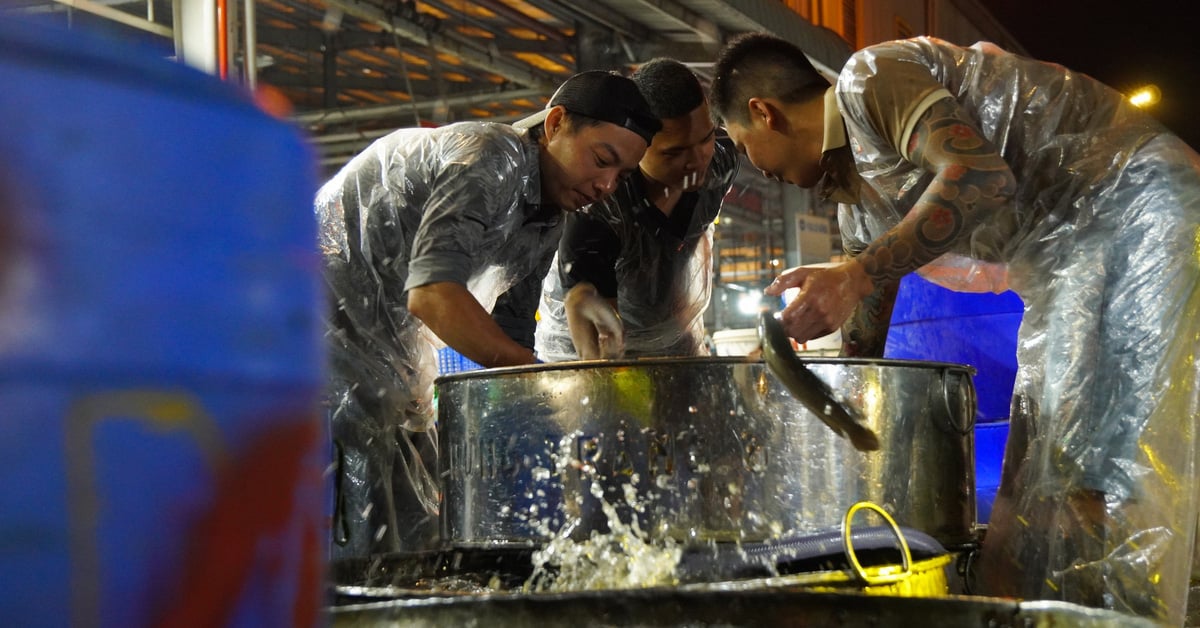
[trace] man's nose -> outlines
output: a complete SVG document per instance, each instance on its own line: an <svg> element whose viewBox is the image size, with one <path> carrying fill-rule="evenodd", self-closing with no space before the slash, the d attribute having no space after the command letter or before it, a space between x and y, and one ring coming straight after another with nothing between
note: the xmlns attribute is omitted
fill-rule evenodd
<svg viewBox="0 0 1200 628"><path fill-rule="evenodd" d="M596 181L596 190L602 195L606 196L615 191L619 178L618 174L613 174L604 177Z"/></svg>

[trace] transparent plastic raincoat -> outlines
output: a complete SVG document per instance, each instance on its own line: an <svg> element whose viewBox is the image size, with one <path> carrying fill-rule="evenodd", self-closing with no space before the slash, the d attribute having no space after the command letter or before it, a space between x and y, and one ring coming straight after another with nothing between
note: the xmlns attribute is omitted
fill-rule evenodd
<svg viewBox="0 0 1200 628"><path fill-rule="evenodd" d="M335 485L334 558L361 558L377 552L422 549L437 538L436 441L432 397L437 368L435 350L443 345L406 307L406 290L433 282L454 281L465 285L488 312L507 289L522 281L539 282L552 257L561 229L561 211L540 211L539 147L526 132L501 124L466 122L433 129L403 129L377 140L322 187L315 202L332 311L329 325L332 377L328 398L332 433L341 463ZM536 290L531 292L530 317L536 307Z"/></svg>
<svg viewBox="0 0 1200 628"><path fill-rule="evenodd" d="M616 297L625 335L625 357L708 355L703 318L712 290L713 224L739 165L737 154L728 140L718 140L702 188L684 195L668 219L645 197L644 180L639 172L625 180L612 196L568 216L563 240L543 284L535 342L536 355L546 362L574 360L579 358L570 335L564 305L565 293L580 281L591 280L604 298ZM670 220L684 215L691 207L688 225L669 225ZM576 263L589 270L574 269Z"/></svg>
<svg viewBox="0 0 1200 628"><path fill-rule="evenodd" d="M899 222L932 177L903 157L880 123L887 103L918 103L927 98L954 97L1010 165L1019 187L1007 214L994 216L962 240L958 249L920 270L923 275L950 288L980 291L1014 289L1026 306L1018 341L1018 367L1002 481L986 534L979 574L986 593L1072 601L1183 623L1197 517L1196 431L1200 295L1197 290L1200 238L1200 157L1147 115L1128 105L1119 93L1080 73L1007 53L985 42L965 49L928 37L871 46L854 54L837 79L836 94L859 171L866 182L858 206L842 206L841 224L848 248L861 247ZM1086 524L1089 499L1103 510L1097 526ZM999 236L1005 223L1016 226L1016 236Z"/></svg>

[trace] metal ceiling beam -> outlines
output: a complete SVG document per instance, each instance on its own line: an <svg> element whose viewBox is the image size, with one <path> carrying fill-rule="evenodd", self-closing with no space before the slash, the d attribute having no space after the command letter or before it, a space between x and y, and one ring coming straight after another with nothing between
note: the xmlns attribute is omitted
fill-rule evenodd
<svg viewBox="0 0 1200 628"><path fill-rule="evenodd" d="M396 35L428 46L440 52L452 55L475 67L489 71L522 85L553 91L561 81L558 77L538 70L531 66L512 61L503 56L498 47L493 46L490 50L478 47L470 38L459 36L452 32L442 33L424 29L420 26L397 16L393 16L376 6L361 0L324 0L328 5L339 8L347 14L370 22Z"/></svg>
<svg viewBox="0 0 1200 628"><path fill-rule="evenodd" d="M391 105L361 107L353 109L333 109L304 113L291 118L296 122L303 125L322 123L339 123L357 121L407 113L415 109L422 113L428 113L440 107L455 108L473 106L496 102L548 97L552 92L537 88L500 91L493 90L452 96L446 98Z"/></svg>
<svg viewBox="0 0 1200 628"><path fill-rule="evenodd" d="M169 38L173 37L173 28L112 8L101 3L88 0L52 0L52 2L71 8L80 10L89 13L129 26L140 29L153 34Z"/></svg>
<svg viewBox="0 0 1200 628"><path fill-rule="evenodd" d="M673 0L640 0L640 4L647 6L675 20L701 37L705 43L723 43L723 33L717 24L685 6Z"/></svg>
<svg viewBox="0 0 1200 628"><path fill-rule="evenodd" d="M636 41L645 41L658 35L642 24L621 16L606 5L596 6L596 3L587 3L570 0L547 0L557 6L582 19L592 24L608 28L620 36L626 37Z"/></svg>
<svg viewBox="0 0 1200 628"><path fill-rule="evenodd" d="M309 141L318 146L325 145L335 147L339 144L345 142L350 142L372 140L383 135L390 133L393 129L373 129L369 130L354 131L341 133L327 133L320 136L310 138ZM322 150L326 149L322 146Z"/></svg>
<svg viewBox="0 0 1200 628"><path fill-rule="evenodd" d="M639 58L635 60L635 64L640 64L657 57L668 57L692 67L693 70L697 70L699 66L708 66L715 62L716 54L710 45L697 42L675 42L662 40L664 41L652 41L634 45L633 47Z"/></svg>
<svg viewBox="0 0 1200 628"><path fill-rule="evenodd" d="M438 98L436 79L432 77L424 79L411 78L406 82L403 77L392 75L385 76L382 72L372 72L371 75L338 76L336 82L339 92L350 90L399 92L418 98ZM321 90L327 86L321 77L310 74L301 75L280 71L276 65L263 65L259 69L262 79L274 87L313 90ZM479 89L484 82L465 83ZM553 92L534 88L540 93L548 96ZM664 47L664 51L672 50Z"/></svg>
<svg viewBox="0 0 1200 628"><path fill-rule="evenodd" d="M382 49L395 46L395 39L387 33L343 30L329 36L330 40L326 41L326 36L322 31L315 29L299 29L261 27L257 29L259 43L266 45L297 50L319 50L328 43L332 43L338 51ZM513 37L496 37L488 41L508 53L561 54L565 48L560 44L545 40L526 40ZM402 47L403 51L414 52L419 50L428 51L428 46L405 40Z"/></svg>
<svg viewBox="0 0 1200 628"><path fill-rule="evenodd" d="M318 29L299 29L266 27L260 26L257 30L257 39L261 44L304 50L319 50L331 37L338 50L379 47L392 44L391 37L381 33L358 31L339 31L331 36Z"/></svg>
<svg viewBox="0 0 1200 628"><path fill-rule="evenodd" d="M348 90L383 91L403 92L407 94L410 87L402 77L392 76L384 77L380 74L372 73L381 78L372 78L361 76L337 76L336 85L339 92L344 92ZM273 67L259 69L264 79L273 86L281 88L324 89L325 84L321 77L310 75L295 75L283 72L274 71ZM411 81L414 88L418 83L422 85L430 81Z"/></svg>
<svg viewBox="0 0 1200 628"><path fill-rule="evenodd" d="M568 43L570 38L554 27L531 17L520 11L509 6L498 0L475 0L475 2L502 17L514 22L519 26L526 28L542 36L563 44Z"/></svg>
<svg viewBox="0 0 1200 628"><path fill-rule="evenodd" d="M691 2L695 6L702 4L704 12L734 24L744 31L766 31L788 40L802 48L817 69L835 78L853 51L848 43L831 30L812 24L777 0L725 0L720 2L706 1L701 3Z"/></svg>
<svg viewBox="0 0 1200 628"><path fill-rule="evenodd" d="M327 144L315 144L318 153L320 166L330 173L343 165L363 150L379 137L388 134L391 130L384 131L371 131L362 133L357 140L346 138L346 141ZM525 116L498 116L484 119L489 122L502 123L512 123Z"/></svg>

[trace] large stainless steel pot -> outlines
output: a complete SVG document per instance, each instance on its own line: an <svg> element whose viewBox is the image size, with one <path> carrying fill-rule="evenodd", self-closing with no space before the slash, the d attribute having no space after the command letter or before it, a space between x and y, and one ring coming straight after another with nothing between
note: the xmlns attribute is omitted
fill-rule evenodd
<svg viewBox="0 0 1200 628"><path fill-rule="evenodd" d="M878 433L882 446L875 452L859 452L794 400L762 362L733 357L566 363L479 371L446 376L437 380L441 478L443 482L442 540L451 547L539 542L568 522L574 526L571 537L581 539L609 527L600 502L589 489L594 481L625 522L635 517L643 530L684 540L757 541L837 526L850 505L865 499L884 506L902 525L924 531L951 548L976 542L973 432L975 397L971 367L953 364L891 360L805 359L805 364ZM627 504L628 486L637 497L637 508ZM562 442L570 456L558 456Z"/></svg>

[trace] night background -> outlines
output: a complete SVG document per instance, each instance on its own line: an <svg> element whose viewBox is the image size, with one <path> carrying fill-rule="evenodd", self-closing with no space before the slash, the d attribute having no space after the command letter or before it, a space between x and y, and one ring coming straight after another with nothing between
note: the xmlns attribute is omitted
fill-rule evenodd
<svg viewBox="0 0 1200 628"><path fill-rule="evenodd" d="M1057 63L1092 76L1121 91L1128 93L1143 85L1154 84L1162 91L1161 102L1146 109L1195 149L1200 150L1200 48L1196 41L1197 25L1192 15L1191 2L1115 2L1108 0L980 0L983 4L1026 49L1030 56Z"/></svg>

